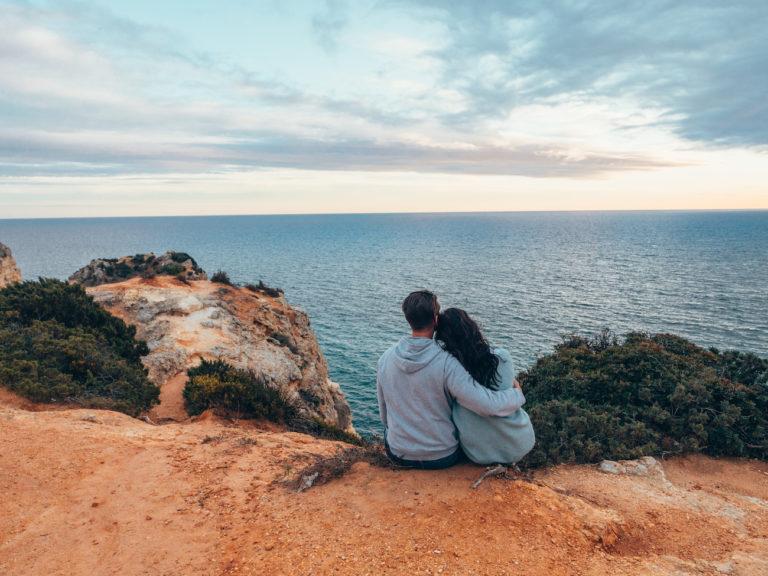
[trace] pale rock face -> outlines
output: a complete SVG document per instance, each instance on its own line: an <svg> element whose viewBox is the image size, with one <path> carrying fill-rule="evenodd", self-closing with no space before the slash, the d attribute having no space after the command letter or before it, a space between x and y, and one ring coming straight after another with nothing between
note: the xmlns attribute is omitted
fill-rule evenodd
<svg viewBox="0 0 768 576"><path fill-rule="evenodd" d="M1 243L0 244L0 288L13 283L21 282L22 279L20 271L12 255L10 248Z"/></svg>
<svg viewBox="0 0 768 576"><path fill-rule="evenodd" d="M634 460L630 460L618 461L604 460L599 464L598 469L602 472L615 475L629 475L651 477L657 476L663 478L664 474L663 469L659 463L655 458L649 456Z"/></svg>
<svg viewBox="0 0 768 576"><path fill-rule="evenodd" d="M137 328L137 336L147 342L150 352L143 360L151 380L161 387L161 405L156 409L158 417L181 419L186 417L181 398L186 370L199 363L200 359L221 359L239 368L252 370L265 376L276 386L286 391L296 399L306 414L343 429L352 431L350 409L339 386L329 380L327 367L306 314L289 306L283 296L271 296L261 291L224 285L203 280L185 283L174 277L158 276L150 279L139 278L87 288L87 292L100 304L112 313Z"/></svg>

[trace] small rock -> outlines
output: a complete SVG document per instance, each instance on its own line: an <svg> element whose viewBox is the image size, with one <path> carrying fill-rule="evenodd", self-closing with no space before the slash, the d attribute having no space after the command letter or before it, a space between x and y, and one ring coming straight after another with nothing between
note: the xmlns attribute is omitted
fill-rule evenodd
<svg viewBox="0 0 768 576"><path fill-rule="evenodd" d="M617 462L608 460L603 460L598 467L601 472L612 474L620 474L626 472L623 466Z"/></svg>
<svg viewBox="0 0 768 576"><path fill-rule="evenodd" d="M656 459L652 457L644 457L636 460L624 460L619 462L607 460L603 460L597 468L602 472L612 474L621 474L645 477L653 477L665 478L663 469Z"/></svg>

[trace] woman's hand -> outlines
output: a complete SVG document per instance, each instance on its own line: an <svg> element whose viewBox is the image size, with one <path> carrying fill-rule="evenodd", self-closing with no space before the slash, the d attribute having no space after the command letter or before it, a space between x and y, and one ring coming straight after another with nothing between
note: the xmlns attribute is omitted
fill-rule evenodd
<svg viewBox="0 0 768 576"><path fill-rule="evenodd" d="M513 388L516 388L521 390L521 385L517 379L514 379L513 382Z"/></svg>

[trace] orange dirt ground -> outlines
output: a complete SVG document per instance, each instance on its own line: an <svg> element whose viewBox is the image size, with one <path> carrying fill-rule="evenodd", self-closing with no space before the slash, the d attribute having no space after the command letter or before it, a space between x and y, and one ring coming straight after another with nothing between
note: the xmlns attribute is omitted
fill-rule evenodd
<svg viewBox="0 0 768 576"><path fill-rule="evenodd" d="M354 574L560 575L565 574L768 574L768 464L760 462L691 457L664 461L664 474L645 477L607 475L590 466L563 466L536 474L531 481L488 478L477 490L469 487L484 469L468 465L437 472L386 470L359 463L345 477L298 494L283 485L317 455L331 455L343 445L280 430L233 424L206 417L196 422L154 426L113 412L93 410L35 410L3 394L0 407L0 575L105 575Z"/></svg>

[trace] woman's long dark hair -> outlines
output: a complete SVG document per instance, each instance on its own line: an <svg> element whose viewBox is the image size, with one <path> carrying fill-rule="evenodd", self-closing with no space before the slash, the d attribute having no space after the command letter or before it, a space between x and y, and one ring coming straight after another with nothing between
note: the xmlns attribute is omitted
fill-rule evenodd
<svg viewBox="0 0 768 576"><path fill-rule="evenodd" d="M457 359L472 377L481 385L493 390L498 389L498 377L497 372L500 359L494 354L476 322L463 310L455 308L449 308L440 313L435 338L442 347Z"/></svg>

